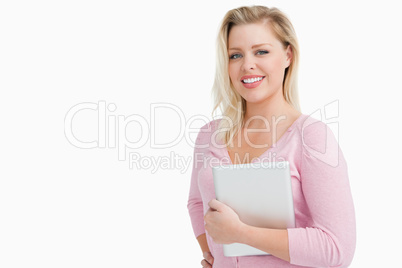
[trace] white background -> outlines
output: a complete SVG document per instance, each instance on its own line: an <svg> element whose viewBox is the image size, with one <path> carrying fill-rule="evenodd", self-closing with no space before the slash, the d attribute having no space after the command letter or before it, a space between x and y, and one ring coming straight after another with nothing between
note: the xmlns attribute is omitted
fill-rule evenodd
<svg viewBox="0 0 402 268"><path fill-rule="evenodd" d="M82 149L72 145L65 136L65 118L70 108L81 103L113 103L117 109L107 113L111 120L137 114L150 122L151 103L170 103L184 113L186 122L191 116L203 116L210 120L212 105L210 95L215 65L215 39L220 21L229 9L244 5L259 4L278 7L290 17L299 38L301 53L299 90L302 113L311 114L334 102L339 105L339 116L331 121L339 123L338 139L348 164L357 218L357 247L352 267L393 267L400 262L401 220L400 206L402 202L400 166L401 136L399 103L401 95L401 16L395 2L388 1L152 1L139 3L132 1L2 1L0 5L0 155L0 267L200 267L201 252L193 235L186 206L191 172L191 168L181 171L177 165L158 170L129 168L129 161L118 160L118 149L108 144L104 148ZM205 122L198 120L187 126L172 109L157 112L154 128L141 129L139 124L131 123L124 129L128 139L134 141L145 138L154 132L156 143L166 143L175 139L180 130L201 127ZM182 136L177 144L165 149L152 148L150 139L140 148L126 151L139 153L144 158L169 157L171 152L182 158L192 158L192 144ZM98 116L96 111L87 110L76 115L72 125L74 133L80 140L91 141L97 139Z"/></svg>

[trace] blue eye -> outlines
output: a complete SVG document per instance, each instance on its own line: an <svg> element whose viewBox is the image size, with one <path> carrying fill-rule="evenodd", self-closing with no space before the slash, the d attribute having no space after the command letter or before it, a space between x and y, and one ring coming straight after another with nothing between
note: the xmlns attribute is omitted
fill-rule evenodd
<svg viewBox="0 0 402 268"><path fill-rule="evenodd" d="M269 53L269 52L265 50L261 50L256 53L256 54L260 55L264 55Z"/></svg>
<svg viewBox="0 0 402 268"><path fill-rule="evenodd" d="M242 56L239 54L232 54L230 57L230 59L236 59Z"/></svg>

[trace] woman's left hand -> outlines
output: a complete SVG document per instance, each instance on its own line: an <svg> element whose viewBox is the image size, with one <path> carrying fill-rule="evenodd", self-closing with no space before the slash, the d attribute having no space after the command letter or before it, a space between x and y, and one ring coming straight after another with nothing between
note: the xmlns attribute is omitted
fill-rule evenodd
<svg viewBox="0 0 402 268"><path fill-rule="evenodd" d="M211 237L215 243L222 244L228 244L238 242L240 231L244 224L245 223L241 222L237 214L228 206L220 202L213 198L208 204L210 208L208 210L204 217L205 223L205 228L208 233Z"/></svg>

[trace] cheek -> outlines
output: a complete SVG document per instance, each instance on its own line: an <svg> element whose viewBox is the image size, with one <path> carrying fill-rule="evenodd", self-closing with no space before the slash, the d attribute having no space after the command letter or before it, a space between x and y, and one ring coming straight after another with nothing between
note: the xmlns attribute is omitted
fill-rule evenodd
<svg viewBox="0 0 402 268"><path fill-rule="evenodd" d="M284 72L284 65L285 63L283 59L279 57L275 59L273 65L271 67L271 71L273 72L277 72L281 73Z"/></svg>
<svg viewBox="0 0 402 268"><path fill-rule="evenodd" d="M232 83L236 81L237 81L237 76L238 74L236 70L236 66L233 64L229 64L229 68L228 68L230 79L231 77Z"/></svg>
<svg viewBox="0 0 402 268"><path fill-rule="evenodd" d="M260 66L263 72L269 75L271 74L271 75L279 73L284 70L283 65L283 60L279 57L273 57L266 61L260 62Z"/></svg>

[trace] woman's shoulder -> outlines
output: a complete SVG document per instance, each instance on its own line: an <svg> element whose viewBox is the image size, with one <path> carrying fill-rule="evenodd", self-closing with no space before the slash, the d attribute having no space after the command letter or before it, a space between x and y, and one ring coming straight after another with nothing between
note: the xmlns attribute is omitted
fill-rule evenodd
<svg viewBox="0 0 402 268"><path fill-rule="evenodd" d="M213 138L214 131L215 133L218 129L219 122L221 121L220 117L219 119L215 119L210 121L202 126L199 130L196 143L202 142L205 143L205 141L211 141L212 136Z"/></svg>
<svg viewBox="0 0 402 268"><path fill-rule="evenodd" d="M328 127L327 124L311 115L305 114L301 114L300 119L299 121L298 119L298 123L296 126L302 133L309 134L319 134L325 132L327 127Z"/></svg>
<svg viewBox="0 0 402 268"><path fill-rule="evenodd" d="M304 153L310 155L310 154L323 156L321 155L328 153L332 154L339 150L338 149L339 145L337 139L337 134L339 133L333 131L329 124L336 124L338 123L326 123L320 120L315 118L311 115L304 115L304 117L297 126L300 135ZM337 126L334 125L333 129L337 130Z"/></svg>
<svg viewBox="0 0 402 268"><path fill-rule="evenodd" d="M324 122L316 118L311 115L302 114L302 119L298 122L297 127L299 130L303 138L306 138L310 140L316 140L321 137L325 137L329 134L327 133L333 134L333 133L330 127Z"/></svg>
<svg viewBox="0 0 402 268"><path fill-rule="evenodd" d="M217 119L215 119L210 121L202 126L200 129L207 130L212 130L217 128L219 124L219 122L223 119L219 118Z"/></svg>

